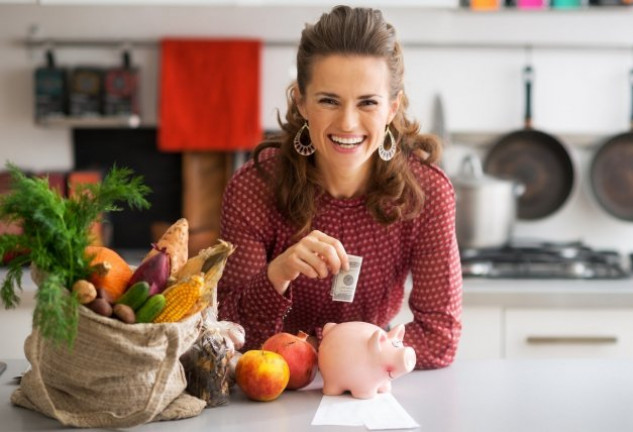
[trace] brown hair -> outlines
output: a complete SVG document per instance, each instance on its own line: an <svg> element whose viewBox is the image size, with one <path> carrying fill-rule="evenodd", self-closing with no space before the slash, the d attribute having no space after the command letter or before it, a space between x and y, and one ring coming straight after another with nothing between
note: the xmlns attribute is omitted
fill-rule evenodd
<svg viewBox="0 0 633 432"><path fill-rule="evenodd" d="M439 160L441 147L434 136L419 135L419 124L408 119L405 114L408 104L403 85L404 66L401 46L397 40L393 26L387 23L379 10L367 8L352 8L345 6L336 6L328 13L323 14L316 24L306 26L302 33L297 55L297 86L301 94L305 94L305 89L311 78L312 67L315 61L322 57L335 54L372 56L385 59L390 72L390 95L393 100L402 91L400 107L389 127L396 138L397 151L393 159L387 162L381 160L375 155L373 159L372 175L366 197L366 205L376 221L386 225L399 220L413 218L421 211L424 195L408 164L408 158L413 152L428 164ZM258 158L262 150L271 147L279 148L279 162L274 180L274 190L278 208L296 227L299 234L307 234L316 211L316 199L323 191L319 173L314 162L314 156L306 157L298 154L293 147L293 139L304 123L293 97L294 82L287 90L288 107L284 122L277 116L282 133L263 142L256 148L254 154L255 164L261 174L265 175Z"/></svg>

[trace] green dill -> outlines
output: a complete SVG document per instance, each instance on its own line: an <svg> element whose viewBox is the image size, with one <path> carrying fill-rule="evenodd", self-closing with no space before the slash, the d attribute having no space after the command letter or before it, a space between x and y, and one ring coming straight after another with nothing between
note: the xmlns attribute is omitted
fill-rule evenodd
<svg viewBox="0 0 633 432"><path fill-rule="evenodd" d="M88 278L90 271L90 258L84 255L85 248L94 240L91 236L91 226L105 212L123 210L119 203L124 203L131 208L144 209L150 206L145 197L150 191L140 176L134 176L132 170L113 166L101 183L78 185L70 198L64 198L49 186L48 178L32 177L26 175L11 163L6 163L11 177L11 192L0 197L0 220L17 223L22 227L22 234L0 234L0 257L10 252L20 252L9 264L7 275L0 288L0 296L5 308L14 308L19 302L18 290L22 291L21 280L24 266L29 264L41 274L36 295L36 304L33 316L33 327L38 329L43 337L57 344L64 342L71 348L76 337L79 304L76 297L68 290L76 280Z"/></svg>

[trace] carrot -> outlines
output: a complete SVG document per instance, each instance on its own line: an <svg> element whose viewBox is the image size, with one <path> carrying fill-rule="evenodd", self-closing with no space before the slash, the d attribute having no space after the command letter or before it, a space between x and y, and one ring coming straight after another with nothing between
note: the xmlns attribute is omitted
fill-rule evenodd
<svg viewBox="0 0 633 432"><path fill-rule="evenodd" d="M152 250L144 257L143 262L147 260L164 248L169 256L171 261L170 275L176 275L184 265L188 259L189 224L186 218L181 218L168 228L160 238L156 244L157 248Z"/></svg>

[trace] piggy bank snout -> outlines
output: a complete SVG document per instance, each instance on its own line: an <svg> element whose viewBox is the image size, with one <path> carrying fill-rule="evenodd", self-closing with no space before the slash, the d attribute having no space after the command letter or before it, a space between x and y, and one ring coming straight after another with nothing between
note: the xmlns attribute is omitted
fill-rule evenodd
<svg viewBox="0 0 633 432"><path fill-rule="evenodd" d="M406 347L405 349L404 356L404 367L406 372L405 373L411 372L414 368L416 363L416 355L414 349L410 347Z"/></svg>

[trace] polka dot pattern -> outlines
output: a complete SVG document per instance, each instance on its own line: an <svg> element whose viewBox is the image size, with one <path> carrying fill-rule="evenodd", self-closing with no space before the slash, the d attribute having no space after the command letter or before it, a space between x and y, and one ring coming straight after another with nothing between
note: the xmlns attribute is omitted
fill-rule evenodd
<svg viewBox="0 0 633 432"><path fill-rule="evenodd" d="M349 254L363 256L363 262L353 303L334 302L330 294L332 276L325 279L312 279L302 276L293 281L285 295L279 295L268 281L266 273L267 263L293 244L293 229L276 209L271 191L250 161L235 173L225 192L223 204L221 237L237 246L235 253L230 257L218 286L220 318L242 324L246 331L246 349L259 348L267 337L281 331L292 333L301 330L320 338L322 327L328 322L363 321L386 327L398 312L403 302L405 280L408 273L413 273L413 288L408 301L415 319L406 325L405 344L413 347L417 355L417 369L445 367L453 361L461 331L461 269L455 233L455 203L454 192L449 180L437 167L423 164L413 158L408 162L426 193L425 205L420 215L414 220L397 222L386 227L375 222L365 207L364 197L342 200L326 195L319 198L318 211L312 227L340 240ZM274 174L276 150L268 150L260 155L261 164L270 174Z"/></svg>

